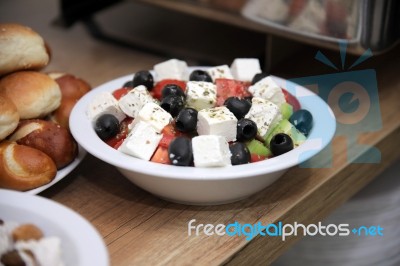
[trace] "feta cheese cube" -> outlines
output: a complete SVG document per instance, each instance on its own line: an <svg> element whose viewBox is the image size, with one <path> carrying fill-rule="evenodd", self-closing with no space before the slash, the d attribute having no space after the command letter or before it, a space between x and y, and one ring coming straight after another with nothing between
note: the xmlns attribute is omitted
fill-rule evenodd
<svg viewBox="0 0 400 266"><path fill-rule="evenodd" d="M253 97L252 101L252 105L249 111L245 117L254 121L257 125L259 135L263 136L267 135L282 118L279 107L275 104L271 102L261 98Z"/></svg>
<svg viewBox="0 0 400 266"><path fill-rule="evenodd" d="M188 80L188 67L186 62L184 61L179 60L175 59L172 59L165 61L155 65L154 66L153 68L155 73L155 79L158 81L165 79L187 80Z"/></svg>
<svg viewBox="0 0 400 266"><path fill-rule="evenodd" d="M204 109L198 112L197 131L199 135L214 135L223 136L228 142L236 140L237 126L237 119L231 111L224 106L208 109Z"/></svg>
<svg viewBox="0 0 400 266"><path fill-rule="evenodd" d="M88 117L94 122L96 121L99 116L106 114L110 114L114 116L121 122L126 116L123 111L119 108L118 102L112 94L111 92L103 92L101 93L96 95L91 102L88 107L87 112Z"/></svg>
<svg viewBox="0 0 400 266"><path fill-rule="evenodd" d="M138 121L134 126L124 141L118 149L120 151L126 154L142 159L146 160L150 160L157 147L163 136L163 135L155 130L153 126L148 123L142 121Z"/></svg>
<svg viewBox="0 0 400 266"><path fill-rule="evenodd" d="M225 138L221 136L211 135L204 135L200 136L197 136L192 139L192 146L194 162L195 167L214 167L231 166L231 154L228 143Z"/></svg>
<svg viewBox="0 0 400 266"><path fill-rule="evenodd" d="M186 85L186 101L188 106L198 110L214 107L216 103L217 97L217 92L216 85L212 83L208 82L198 81L189 81Z"/></svg>
<svg viewBox="0 0 400 266"><path fill-rule="evenodd" d="M233 79L233 76L230 69L228 65L222 65L213 67L207 69L207 73L211 76L212 80L215 82L216 79L220 78Z"/></svg>
<svg viewBox="0 0 400 266"><path fill-rule="evenodd" d="M152 102L145 104L141 110L139 112L136 118L129 126L129 128L133 128L138 122L145 122L152 126L156 131L156 132L160 133L164 127L170 123L172 119L172 116L168 112L163 109L157 104L153 102Z"/></svg>
<svg viewBox="0 0 400 266"><path fill-rule="evenodd" d="M260 64L258 59L254 58L236 58L233 62L230 69L234 78L237 80L248 82L251 82L255 74L263 72L261 70Z"/></svg>
<svg viewBox="0 0 400 266"><path fill-rule="evenodd" d="M137 117L137 116L139 112L145 104L151 102L155 102L155 101L148 91L145 86L141 85L136 87L131 90L118 101L118 104L121 109L126 115L134 118Z"/></svg>
<svg viewBox="0 0 400 266"><path fill-rule="evenodd" d="M268 76L248 88L249 92L255 97L259 97L267 100L270 101L280 107L282 103L286 102L283 92L279 85L273 80L271 76Z"/></svg>

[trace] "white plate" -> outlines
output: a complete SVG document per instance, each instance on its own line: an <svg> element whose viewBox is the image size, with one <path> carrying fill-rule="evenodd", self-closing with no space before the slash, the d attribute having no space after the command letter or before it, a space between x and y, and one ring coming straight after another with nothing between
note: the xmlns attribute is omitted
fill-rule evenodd
<svg viewBox="0 0 400 266"><path fill-rule="evenodd" d="M86 151L79 145L78 144L79 151L78 155L72 163L58 171L56 176L51 182L47 184L31 190L25 191L25 193L33 195L37 194L52 186L56 183L61 180L65 177L76 168L86 155Z"/></svg>
<svg viewBox="0 0 400 266"><path fill-rule="evenodd" d="M42 197L15 191L0 189L0 218L5 221L13 221L19 223L32 223L39 227L44 232L45 236L55 236L61 238L62 258L65 266L109 266L109 260L108 252L102 238L95 228L86 220L75 212L68 208L58 203Z"/></svg>

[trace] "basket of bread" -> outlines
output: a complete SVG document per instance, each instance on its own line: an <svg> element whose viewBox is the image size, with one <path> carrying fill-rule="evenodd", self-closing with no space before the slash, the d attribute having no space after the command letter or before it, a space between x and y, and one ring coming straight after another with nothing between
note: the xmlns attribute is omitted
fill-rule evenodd
<svg viewBox="0 0 400 266"><path fill-rule="evenodd" d="M56 178L58 172L66 168L76 160L80 149L69 131L69 115L74 105L91 87L86 81L68 73L47 73L42 70L49 64L51 56L49 47L38 33L28 27L17 24L0 24L0 187L14 190L25 191L35 189L50 183Z"/></svg>

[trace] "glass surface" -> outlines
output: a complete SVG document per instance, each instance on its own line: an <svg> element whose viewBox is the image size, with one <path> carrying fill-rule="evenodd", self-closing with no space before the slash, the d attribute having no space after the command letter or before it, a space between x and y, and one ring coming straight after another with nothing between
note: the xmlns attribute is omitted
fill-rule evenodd
<svg viewBox="0 0 400 266"><path fill-rule="evenodd" d="M332 0L269 0L271 1L260 0L248 1L250 2L245 6L244 13L247 18L255 20L261 23L265 23L274 26L278 26L285 27L289 30L299 33L326 36L334 38L351 40L356 39L358 31L358 13L360 1Z"/></svg>
<svg viewBox="0 0 400 266"><path fill-rule="evenodd" d="M274 27L292 33L325 39L343 39L349 41L355 41L359 39L360 25L361 0L233 0L229 1L223 0L188 0L188 2L193 2L222 10L239 14L248 19L264 25L268 27Z"/></svg>

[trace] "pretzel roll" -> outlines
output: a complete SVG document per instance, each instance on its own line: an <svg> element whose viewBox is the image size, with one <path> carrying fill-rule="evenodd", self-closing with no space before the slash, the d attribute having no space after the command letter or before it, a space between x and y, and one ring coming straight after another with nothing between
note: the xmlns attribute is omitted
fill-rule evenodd
<svg viewBox="0 0 400 266"><path fill-rule="evenodd" d="M49 48L47 48L43 38L36 32L30 28L19 24L0 24L0 76L13 72L21 70L36 69L40 69L47 65L50 59L49 52Z"/></svg>
<svg viewBox="0 0 400 266"><path fill-rule="evenodd" d="M55 162L57 169L61 169L73 161L77 155L78 151L77 144L68 130L53 122L36 119L31 120L25 120L21 122L15 132L10 136L10 140L15 141L19 144L25 145L40 150L46 154Z"/></svg>
<svg viewBox="0 0 400 266"><path fill-rule="evenodd" d="M0 143L0 187L23 191L33 189L46 184L52 181L56 175L57 171L56 167L52 159L44 153L36 149L23 145L19 145L14 142L4 141Z"/></svg>
<svg viewBox="0 0 400 266"><path fill-rule="evenodd" d="M7 98L0 95L0 141L7 137L10 134L15 130L18 125L19 121L19 114L17 109L13 102Z"/></svg>
<svg viewBox="0 0 400 266"><path fill-rule="evenodd" d="M61 98L61 92L58 84L47 75L39 72L29 71L20 71L7 75L0 80L0 95L8 97L16 106L21 119L27 119L44 117L54 111L60 106Z"/></svg>
<svg viewBox="0 0 400 266"><path fill-rule="evenodd" d="M65 98L78 100L79 99L85 94L91 90L91 87L86 81L71 74L58 72L53 72L48 74L49 76L50 77L54 79L58 84L61 90L63 100Z"/></svg>
<svg viewBox="0 0 400 266"><path fill-rule="evenodd" d="M67 99L62 101L60 106L56 111L51 114L50 119L54 122L67 129L69 129L69 117L71 112L77 101L78 100L68 99Z"/></svg>
<svg viewBox="0 0 400 266"><path fill-rule="evenodd" d="M73 75L65 73L49 73L49 76L57 82L60 87L62 96L61 103L60 107L55 110L52 114L50 119L64 127L69 128L69 117L73 107L78 100L85 94L91 90L91 86L87 82L82 79L78 78Z"/></svg>

